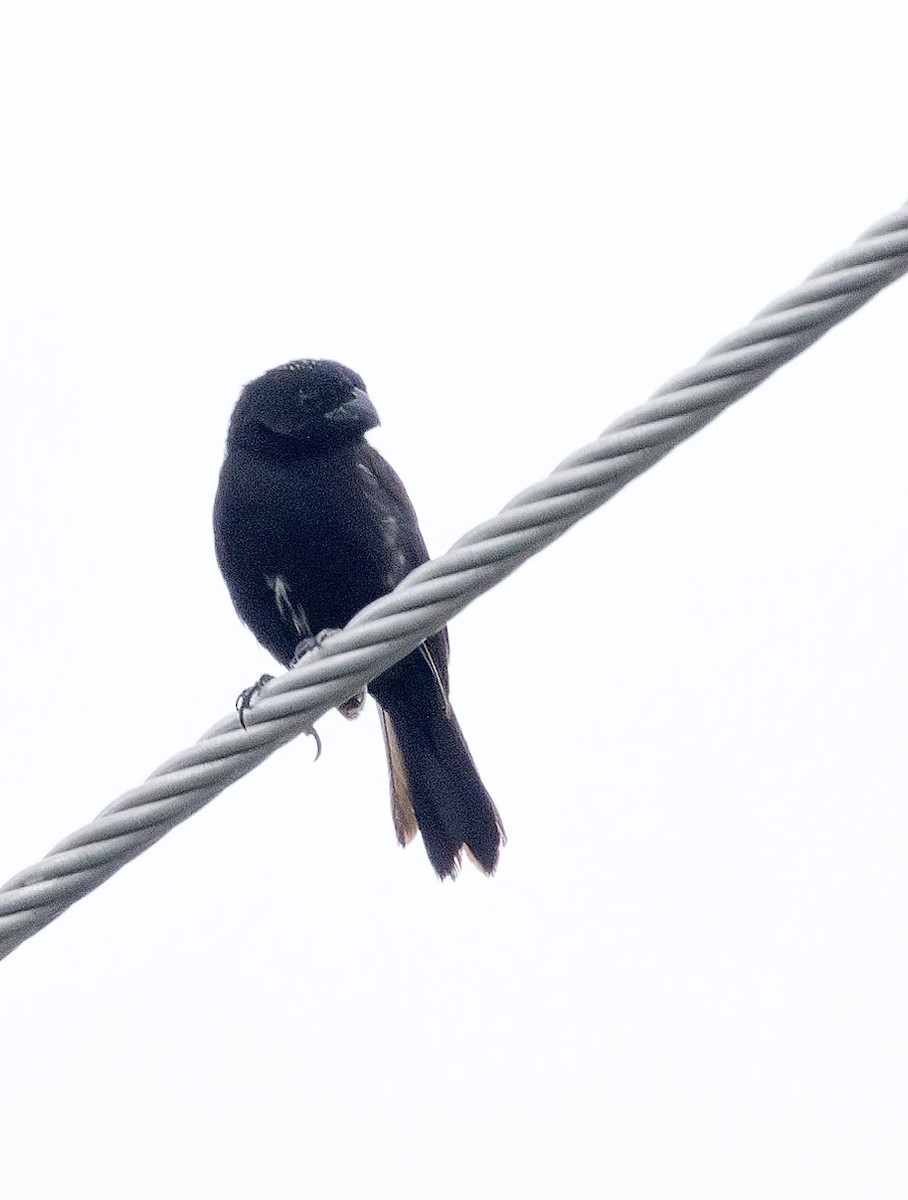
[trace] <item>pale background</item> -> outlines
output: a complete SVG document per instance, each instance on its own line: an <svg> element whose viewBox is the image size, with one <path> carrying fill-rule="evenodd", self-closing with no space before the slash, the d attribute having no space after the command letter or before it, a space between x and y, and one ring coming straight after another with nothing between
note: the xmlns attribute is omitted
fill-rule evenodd
<svg viewBox="0 0 908 1200"><path fill-rule="evenodd" d="M419 844L402 853L393 839L377 718L323 720L321 762L305 739L288 747L0 965L0 1189L4 1195L618 1196L905 1196L908 1077L905 477L908 283L902 281L453 623L454 704L511 836L497 878L437 883ZM211 553L210 510L231 404L247 379L293 356L335 356L363 374L385 424L372 438L405 479L435 554L906 198L904 45L893 4L863 3L855 16L815 4L601 6L601 4L34 4L6 14L0 48L3 124L0 307L3 752L0 758L0 880L14 874L213 723L270 661L235 618Z"/></svg>

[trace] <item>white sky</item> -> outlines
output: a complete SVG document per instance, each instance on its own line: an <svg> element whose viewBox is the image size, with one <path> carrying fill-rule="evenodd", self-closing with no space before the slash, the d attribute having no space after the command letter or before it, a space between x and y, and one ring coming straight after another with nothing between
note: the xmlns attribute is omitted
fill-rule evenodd
<svg viewBox="0 0 908 1200"><path fill-rule="evenodd" d="M400 852L393 838L378 721L324 718L321 762L305 740L294 743L0 964L0 1188L5 1195L131 1197L206 1195L692 1197L905 1196L908 1048L905 497L908 283L903 280L453 623L453 702L511 837L497 876L438 884L419 845ZM906 198L904 49L891 4L863 3L857 15L815 4L623 6L620 19L593 3L523 4L457 4L32 4L5 15L0 51L3 123L0 318L3 738L0 878L11 876L215 722L270 662L232 612L211 551L210 511L230 408L246 380L293 356L335 356L362 373L385 424L372 439L404 478L436 554Z"/></svg>

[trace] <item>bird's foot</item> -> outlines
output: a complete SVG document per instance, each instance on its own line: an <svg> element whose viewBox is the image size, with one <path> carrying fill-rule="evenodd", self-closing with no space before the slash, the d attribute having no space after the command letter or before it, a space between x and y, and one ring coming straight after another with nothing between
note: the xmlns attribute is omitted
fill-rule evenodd
<svg viewBox="0 0 908 1200"><path fill-rule="evenodd" d="M338 706L337 711L344 717L349 720L353 720L359 717L365 705L366 694L365 689L361 691Z"/></svg>
<svg viewBox="0 0 908 1200"><path fill-rule="evenodd" d="M289 664L290 669L297 667L306 654L321 647L327 639L340 630L330 628L322 630L313 637L306 637L298 643Z"/></svg>
<svg viewBox="0 0 908 1200"><path fill-rule="evenodd" d="M246 729L245 713L253 704L258 695L264 686L274 678L268 673L262 675L256 683L245 689L237 696L236 707L241 726Z"/></svg>
<svg viewBox="0 0 908 1200"><path fill-rule="evenodd" d="M236 701L236 708L241 726L246 729L245 713L252 707L262 688L275 677L267 673L262 675L257 682L241 692ZM313 727L305 731L316 740L316 755L314 761L318 761L322 752L322 743L317 730Z"/></svg>
<svg viewBox="0 0 908 1200"><path fill-rule="evenodd" d="M315 637L304 638L296 647L290 663L290 668L297 666L307 654L321 647L328 639L339 631L331 628L320 631ZM362 711L365 705L366 691L362 690L354 696L345 701L337 707L337 711L348 720L356 719Z"/></svg>

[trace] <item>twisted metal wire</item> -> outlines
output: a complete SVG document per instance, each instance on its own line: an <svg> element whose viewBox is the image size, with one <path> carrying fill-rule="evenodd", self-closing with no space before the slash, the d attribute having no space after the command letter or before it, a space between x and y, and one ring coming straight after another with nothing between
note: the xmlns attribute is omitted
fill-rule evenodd
<svg viewBox="0 0 908 1200"><path fill-rule="evenodd" d="M0 890L0 959L283 745L441 628L450 618L615 493L908 270L908 204L868 229L853 246L828 260L797 287L761 311L747 326L718 343L699 362L661 387L647 403L618 419L595 441L566 458L548 477L521 492L496 517L475 527L442 556L418 567L391 593L368 606L298 666L267 685L246 715L246 730L234 715L219 722L191 747L165 762L142 784L122 795L89 824L62 840L41 861L14 876Z"/></svg>

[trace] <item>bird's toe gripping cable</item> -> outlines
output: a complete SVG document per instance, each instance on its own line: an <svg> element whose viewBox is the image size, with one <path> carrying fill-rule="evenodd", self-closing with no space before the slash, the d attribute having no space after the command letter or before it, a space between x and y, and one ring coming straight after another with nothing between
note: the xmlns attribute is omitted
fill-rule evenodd
<svg viewBox="0 0 908 1200"><path fill-rule="evenodd" d="M235 707L242 727L246 729L245 714L251 707L263 687L274 678L271 674L265 673L252 685L244 689L237 697Z"/></svg>
<svg viewBox="0 0 908 1200"><path fill-rule="evenodd" d="M306 655L319 648L332 636L339 630L329 628L321 631L313 637L309 637L302 640L296 646L290 664L291 668L297 666ZM337 706L337 711L348 720L356 719L361 713L365 704L366 691L364 689Z"/></svg>

